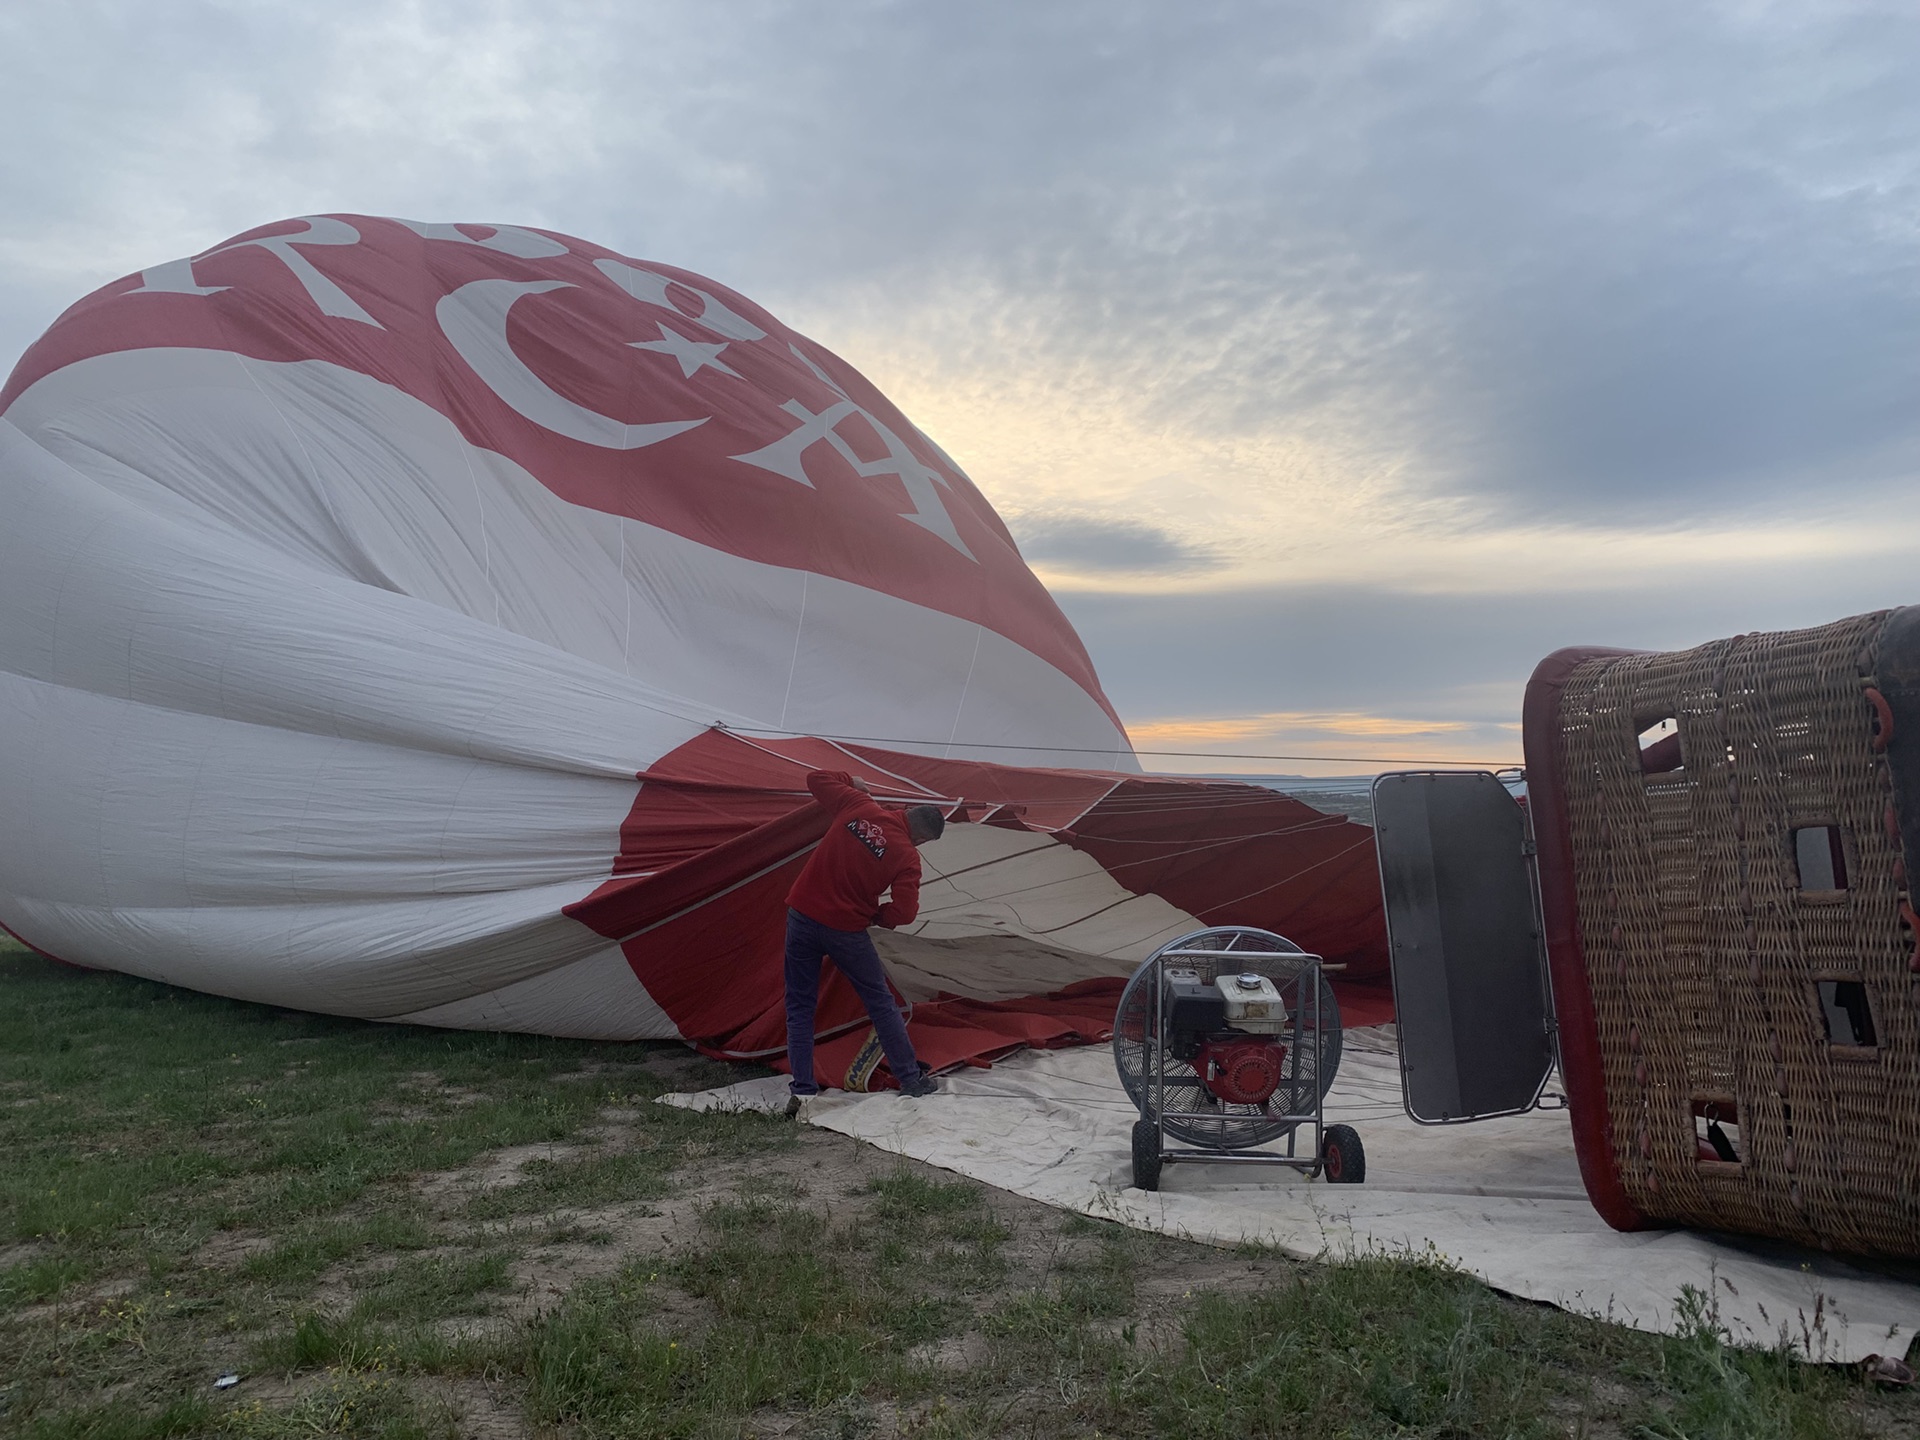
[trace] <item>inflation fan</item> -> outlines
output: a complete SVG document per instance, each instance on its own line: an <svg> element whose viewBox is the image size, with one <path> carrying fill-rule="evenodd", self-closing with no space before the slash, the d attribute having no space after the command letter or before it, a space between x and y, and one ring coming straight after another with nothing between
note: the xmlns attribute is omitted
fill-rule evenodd
<svg viewBox="0 0 1920 1440"><path fill-rule="evenodd" d="M1132 1131L1133 1179L1138 1189L1156 1190L1165 1164L1194 1162L1285 1165L1342 1184L1364 1179L1364 1151L1352 1127L1324 1124L1324 1097L1337 1071L1342 1043L1338 1004L1324 976L1322 960L1272 932L1246 927L1218 927L1191 933L1160 948L1133 974L1118 1003L1113 1042L1118 1075L1141 1116ZM1298 1145L1301 1128L1311 1129L1311 1145Z"/></svg>

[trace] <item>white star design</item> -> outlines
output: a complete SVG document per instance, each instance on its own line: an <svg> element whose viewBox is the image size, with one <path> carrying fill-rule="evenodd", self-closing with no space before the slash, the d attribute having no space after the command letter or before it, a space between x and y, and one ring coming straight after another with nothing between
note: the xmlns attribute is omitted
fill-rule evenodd
<svg viewBox="0 0 1920 1440"><path fill-rule="evenodd" d="M658 323L661 339L647 342L627 342L633 348L671 355L680 365L684 378L690 378L703 367L715 368L725 374L739 378L737 372L716 357L727 347L726 342L713 344L702 343L681 334L662 323Z"/></svg>

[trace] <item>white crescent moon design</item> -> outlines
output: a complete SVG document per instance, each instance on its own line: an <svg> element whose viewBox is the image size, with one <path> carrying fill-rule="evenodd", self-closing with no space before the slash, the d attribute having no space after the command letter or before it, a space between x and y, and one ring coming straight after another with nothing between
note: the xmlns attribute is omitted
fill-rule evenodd
<svg viewBox="0 0 1920 1440"><path fill-rule="evenodd" d="M514 352L507 336L507 319L512 306L525 296L574 287L570 282L487 279L468 283L439 300L435 314L443 334L476 375L509 407L541 427L580 442L614 450L633 450L656 444L703 424L706 418L630 424L565 398L540 379Z"/></svg>

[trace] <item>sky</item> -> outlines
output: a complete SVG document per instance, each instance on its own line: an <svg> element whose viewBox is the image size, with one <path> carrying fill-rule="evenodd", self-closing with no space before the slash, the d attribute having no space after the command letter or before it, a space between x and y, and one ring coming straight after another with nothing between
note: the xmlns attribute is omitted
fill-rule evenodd
<svg viewBox="0 0 1920 1440"><path fill-rule="evenodd" d="M692 0L688 3L84 3L0 6L0 370L73 300L111 279L281 217L336 211L546 227L713 276L855 363L970 473L1074 622L1152 768L1326 773L1432 760L1517 763L1520 693L1535 662L1565 644L1676 648L1735 632L1801 626L1916 599L1920 525L1920 9L1908 4L1449 3L1072 0Z"/></svg>

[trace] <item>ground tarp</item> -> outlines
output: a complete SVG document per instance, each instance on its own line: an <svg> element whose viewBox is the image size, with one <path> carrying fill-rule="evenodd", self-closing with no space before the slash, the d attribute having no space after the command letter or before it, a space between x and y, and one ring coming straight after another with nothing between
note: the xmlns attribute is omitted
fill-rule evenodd
<svg viewBox="0 0 1920 1440"><path fill-rule="evenodd" d="M1349 1030L1341 1070L1329 1098L1328 1120L1355 1125L1366 1145L1368 1178L1361 1186L1333 1186L1281 1169L1169 1165L1157 1195L1130 1188L1129 1131L1135 1117L1105 1047L1032 1052L945 1079L945 1093L926 1099L828 1092L808 1103L806 1121L1045 1203L1140 1228L1218 1243L1265 1242L1302 1258L1333 1258L1375 1252L1434 1259L1459 1266L1504 1292L1648 1330L1673 1332L1684 1324L1680 1297L1689 1288L1708 1300L1726 1330L1741 1343L1787 1343L1812 1359L1837 1362L1903 1352L1920 1321L1920 1267L1846 1261L1765 1241L1679 1231L1614 1232L1600 1220L1583 1191L1564 1110L1454 1127L1417 1127L1402 1114L1391 1029ZM695 1108L771 1108L785 1103L786 1081L775 1076L665 1100Z"/></svg>

